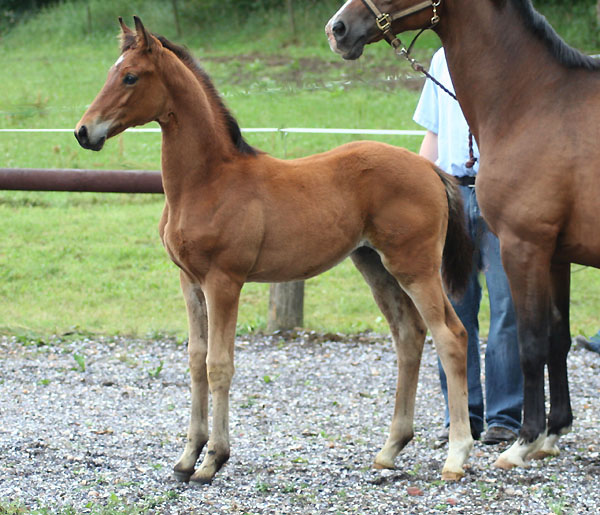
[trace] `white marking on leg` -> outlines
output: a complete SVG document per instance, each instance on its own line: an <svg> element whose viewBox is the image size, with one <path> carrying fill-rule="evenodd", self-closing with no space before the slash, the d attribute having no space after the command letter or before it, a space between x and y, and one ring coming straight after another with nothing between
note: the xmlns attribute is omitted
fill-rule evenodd
<svg viewBox="0 0 600 515"><path fill-rule="evenodd" d="M496 462L496 466L503 468L507 468L507 465L515 467L514 466L526 467L526 461L530 455L538 451L543 445L546 438L546 432L544 432L534 441L530 443L526 443L519 438L512 446L501 454Z"/></svg>

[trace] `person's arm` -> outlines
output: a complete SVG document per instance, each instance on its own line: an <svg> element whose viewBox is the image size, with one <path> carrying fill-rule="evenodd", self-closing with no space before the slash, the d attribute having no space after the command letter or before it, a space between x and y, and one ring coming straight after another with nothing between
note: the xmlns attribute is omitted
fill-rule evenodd
<svg viewBox="0 0 600 515"><path fill-rule="evenodd" d="M427 130L423 140L418 154L428 159L432 162L435 163L438 158L438 135L430 130Z"/></svg>

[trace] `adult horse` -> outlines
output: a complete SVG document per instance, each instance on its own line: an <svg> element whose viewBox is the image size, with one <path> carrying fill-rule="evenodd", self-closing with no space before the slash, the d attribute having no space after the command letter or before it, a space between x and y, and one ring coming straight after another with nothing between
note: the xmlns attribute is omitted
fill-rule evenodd
<svg viewBox="0 0 600 515"><path fill-rule="evenodd" d="M600 233L597 217L600 190L600 62L585 56L562 41L544 18L534 10L530 0L349 0L325 27L332 49L347 59L358 59L366 44L385 38L395 47L399 46L394 35L406 30L432 28L442 41L458 99L480 149L481 159L476 186L480 206L487 223L500 239L503 262L509 279L517 315L521 363L524 376L524 400L523 423L518 440L498 458L495 465L505 468L522 465L528 457L554 455L559 452L557 441L572 425L566 362L570 341L569 314L570 263L600 267ZM548 366L551 407L546 428L544 390L544 367Z"/></svg>
<svg viewBox="0 0 600 515"><path fill-rule="evenodd" d="M458 479L472 445L468 416L466 376L466 334L443 290L440 266L447 285L456 290L465 284L469 269L470 244L465 232L460 195L452 179L426 160L404 149L374 142L355 142L323 154L285 162L253 149L242 138L238 124L222 102L210 80L185 49L148 33L137 16L135 33L122 23L121 55L110 70L105 85L77 125L75 135L82 147L100 151L106 140L131 126L157 120L162 130L162 177L166 200L159 231L167 252L179 269L189 320L189 356L192 385L192 407L186 447L174 470L178 480L209 482L229 457L228 398L234 368L233 359L235 328L240 291L245 281L291 281L318 275L349 255L366 280L390 326L398 357L398 378L395 408L389 438L375 460L376 467L393 467L394 458L413 436L413 416L419 364L427 325L431 331L448 378L450 397L450 449L441 475L446 479ZM208 389L213 399L213 427L208 438ZM199 469L194 468L205 444L208 448Z"/></svg>

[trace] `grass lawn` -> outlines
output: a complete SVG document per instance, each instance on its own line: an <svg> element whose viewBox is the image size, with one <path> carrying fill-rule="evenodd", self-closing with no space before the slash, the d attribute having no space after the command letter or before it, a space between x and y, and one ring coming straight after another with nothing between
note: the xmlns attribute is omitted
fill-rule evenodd
<svg viewBox="0 0 600 515"><path fill-rule="evenodd" d="M0 128L73 128L104 82L107 70L118 56L116 17L135 9L150 29L187 44L209 74L243 127L299 127L417 129L411 117L423 82L404 63L396 61L384 45L371 46L360 61L347 63L330 53L321 28L333 10L326 6L315 12L298 14L298 44L288 44L284 15L256 16L225 37L218 26L200 31L184 23L184 37L175 37L167 2L91 1L94 31L89 35L84 2L70 2L59 5L11 31L0 40L0 65L4 76L0 107ZM71 331L142 335L164 333L184 337L187 331L184 303L179 291L178 274L160 244L156 228L163 204L162 196L72 193L0 192L0 332L5 334L44 335ZM139 169L160 169L160 134L151 133L126 133L110 141L100 154L82 150L70 133L0 133L0 167ZM305 327L331 332L388 331L360 276L348 261L306 284ZM278 157L298 157L322 151L362 136L253 134L246 135L250 143ZM600 281L597 271L574 266L572 314L574 332L591 333L597 331ZM268 285L247 284L244 289L238 325L240 331L263 329L266 324ZM375 138L416 151L421 139L412 137L379 137ZM439 42L429 34L419 44L418 57L426 62ZM563 23L573 39L586 32L570 28L578 23ZM598 40L579 45L591 51L599 49ZM482 331L487 333L487 308L482 309Z"/></svg>

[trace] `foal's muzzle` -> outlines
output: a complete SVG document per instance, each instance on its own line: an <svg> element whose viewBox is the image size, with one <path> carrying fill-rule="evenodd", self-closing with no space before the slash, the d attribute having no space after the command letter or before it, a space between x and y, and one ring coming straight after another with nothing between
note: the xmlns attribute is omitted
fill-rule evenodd
<svg viewBox="0 0 600 515"><path fill-rule="evenodd" d="M95 151L101 150L106 140L106 136L103 136L96 141L92 142L87 128L84 124L74 131L74 135L79 143L83 148Z"/></svg>

